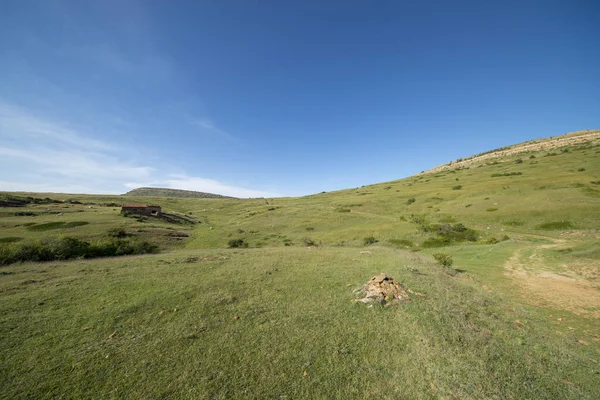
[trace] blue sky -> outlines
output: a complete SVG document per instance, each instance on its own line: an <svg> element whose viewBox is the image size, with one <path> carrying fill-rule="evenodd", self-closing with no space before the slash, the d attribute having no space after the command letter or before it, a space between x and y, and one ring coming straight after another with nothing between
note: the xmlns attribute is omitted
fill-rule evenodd
<svg viewBox="0 0 600 400"><path fill-rule="evenodd" d="M535 138L600 127L600 34L597 28L600 6L594 1L314 1L107 1L3 0L0 9L0 190L49 191L80 193L123 193L133 187L154 186L198 190L244 197L302 195L398 179L460 157Z"/></svg>

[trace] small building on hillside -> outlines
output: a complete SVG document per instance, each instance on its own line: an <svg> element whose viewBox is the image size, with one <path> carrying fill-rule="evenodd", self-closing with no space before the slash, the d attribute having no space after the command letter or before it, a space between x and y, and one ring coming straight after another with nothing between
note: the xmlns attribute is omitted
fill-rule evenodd
<svg viewBox="0 0 600 400"><path fill-rule="evenodd" d="M161 212L161 207L157 205L135 204L123 204L121 209L121 213L129 213L142 215L149 216L160 216Z"/></svg>

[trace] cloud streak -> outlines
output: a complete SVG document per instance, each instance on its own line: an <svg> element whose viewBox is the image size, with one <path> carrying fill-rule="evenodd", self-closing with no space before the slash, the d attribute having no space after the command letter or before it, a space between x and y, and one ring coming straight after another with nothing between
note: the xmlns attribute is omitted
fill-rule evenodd
<svg viewBox="0 0 600 400"><path fill-rule="evenodd" d="M148 186L201 191L237 197L276 197L277 193L251 189L185 173L171 173L169 165L145 165L129 161L132 150L115 147L93 137L85 132L72 128L69 124L41 117L27 110L0 101L0 191L50 191L118 194L135 187ZM210 121L202 120L205 129L218 131Z"/></svg>

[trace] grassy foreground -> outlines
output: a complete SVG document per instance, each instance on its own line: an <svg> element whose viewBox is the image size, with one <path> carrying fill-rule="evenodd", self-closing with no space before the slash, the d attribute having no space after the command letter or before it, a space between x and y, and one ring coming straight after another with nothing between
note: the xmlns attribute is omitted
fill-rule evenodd
<svg viewBox="0 0 600 400"><path fill-rule="evenodd" d="M20 207L0 208L0 244L11 251L39 245L89 242L89 250L111 241L156 244L164 254L55 262L14 264L0 267L0 398L257 398L397 398L600 399L600 131L596 137L583 142L578 135L559 137L560 147L550 147L544 139L515 154L513 147L440 167L406 179L297 198L259 199L229 199L12 193L0 195L0 205L10 205L16 196L39 199ZM394 308L353 303L355 293L372 275L384 272L424 296ZM174 217L169 219L123 217L117 204L128 202L159 204ZM437 252L453 257L457 274L436 264L431 256ZM70 247L53 246L61 258ZM242 248L228 250L230 242Z"/></svg>
<svg viewBox="0 0 600 400"><path fill-rule="evenodd" d="M63 263L17 265L2 269L0 312L3 316L0 325L3 398L375 398L599 398L599 366L590 349L577 344L573 339L559 336L544 325L534 311L518 306L502 295L482 289L480 282L465 273L454 276L415 253L372 246L369 254L355 248L208 250ZM354 303L354 290L379 271L385 271L414 290L425 294L397 307L368 306Z"/></svg>

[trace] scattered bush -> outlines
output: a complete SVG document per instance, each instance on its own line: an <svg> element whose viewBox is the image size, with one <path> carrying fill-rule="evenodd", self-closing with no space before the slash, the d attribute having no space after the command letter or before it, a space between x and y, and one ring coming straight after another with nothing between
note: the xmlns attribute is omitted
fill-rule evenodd
<svg viewBox="0 0 600 400"><path fill-rule="evenodd" d="M580 168L576 171L581 172L582 172L586 170L585 168Z"/></svg>
<svg viewBox="0 0 600 400"><path fill-rule="evenodd" d="M473 205L470 203L468 204L467 205L466 203L465 208L471 207Z"/></svg>
<svg viewBox="0 0 600 400"><path fill-rule="evenodd" d="M477 241L477 234L475 230L467 228L461 223L450 224L452 223L432 224L428 223L424 218L413 216L412 218L412 222L417 223L421 231L435 234L439 237L432 237L427 239L423 242L422 246L426 248L447 246L456 243L466 241Z"/></svg>
<svg viewBox="0 0 600 400"><path fill-rule="evenodd" d="M493 207L491 208L486 209L487 212L493 212L498 210L498 208Z"/></svg>
<svg viewBox="0 0 600 400"><path fill-rule="evenodd" d="M600 180L598 181L590 181L590 183L596 185L600 185Z"/></svg>
<svg viewBox="0 0 600 400"><path fill-rule="evenodd" d="M515 162L516 164L520 164L524 162L523 161L520 157L519 159L516 159Z"/></svg>
<svg viewBox="0 0 600 400"><path fill-rule="evenodd" d="M452 190L458 190L462 189L462 185L456 185L452 187Z"/></svg>
<svg viewBox="0 0 600 400"><path fill-rule="evenodd" d="M436 261L441 265L447 267L448 267L452 266L453 262L453 260L451 255L446 253L434 253L433 256Z"/></svg>
<svg viewBox="0 0 600 400"><path fill-rule="evenodd" d="M411 198L409 198L406 203L408 205L414 204L413 203L417 200L413 197Z"/></svg>
<svg viewBox="0 0 600 400"><path fill-rule="evenodd" d="M37 214L33 212L27 211L23 211L21 212L17 212L16 211L15 216L37 216Z"/></svg>
<svg viewBox="0 0 600 400"><path fill-rule="evenodd" d="M65 222L59 221L61 222L52 222L41 224L29 226L27 229L31 231L45 231L57 229L64 229L76 227L86 225L90 222L82 221Z"/></svg>
<svg viewBox="0 0 600 400"><path fill-rule="evenodd" d="M522 172L511 172L509 173L495 173L491 175L491 177L495 177L512 176L517 176L522 175Z"/></svg>
<svg viewBox="0 0 600 400"><path fill-rule="evenodd" d="M40 241L0 246L0 265L5 265L20 262L41 262L57 260L65 260L79 258L92 258L136 254L156 253L159 250L157 246L147 241L138 241L127 239L110 238L95 243L91 243L75 238L67 236L60 236L57 238L51 238Z"/></svg>
<svg viewBox="0 0 600 400"><path fill-rule="evenodd" d="M529 159L535 159L536 157L536 156L532 154L532 155L529 156Z"/></svg>
<svg viewBox="0 0 600 400"><path fill-rule="evenodd" d="M525 224L521 221L517 220L509 220L511 221L507 221L503 222L503 225L508 226L522 226Z"/></svg>
<svg viewBox="0 0 600 400"><path fill-rule="evenodd" d="M314 231L314 227L308 227L307 226L306 231Z"/></svg>
<svg viewBox="0 0 600 400"><path fill-rule="evenodd" d="M572 229L576 227L569 221L552 221L554 222L549 222L537 225L535 229L542 230L563 230Z"/></svg>
<svg viewBox="0 0 600 400"><path fill-rule="evenodd" d="M246 248L248 247L248 243L244 240L246 239L232 239L228 241L228 247L231 248Z"/></svg>
<svg viewBox="0 0 600 400"><path fill-rule="evenodd" d="M346 213L347 212L351 212L351 209L347 208L338 208L337 207L336 212Z"/></svg>
<svg viewBox="0 0 600 400"><path fill-rule="evenodd" d="M413 242L409 241L411 240L403 239L390 239L388 242L396 247L411 247L413 246Z"/></svg>
<svg viewBox="0 0 600 400"><path fill-rule="evenodd" d="M107 231L107 235L108 237L119 238L124 238L128 236L124 228L120 228L117 227L113 228L112 228Z"/></svg>
<svg viewBox="0 0 600 400"><path fill-rule="evenodd" d="M492 238L487 239L485 243L488 244L496 244L500 242L501 241L494 237L490 237Z"/></svg>
<svg viewBox="0 0 600 400"><path fill-rule="evenodd" d="M3 237L5 238L0 238L0 243L14 243L23 240L23 238L21 237Z"/></svg>
<svg viewBox="0 0 600 400"><path fill-rule="evenodd" d="M371 245L376 243L379 242L375 237L371 236L367 237L366 236L363 240L365 246Z"/></svg>
<svg viewBox="0 0 600 400"><path fill-rule="evenodd" d="M309 247L313 246L317 246L317 245L313 239L309 237L304 237L302 240L305 245Z"/></svg>
<svg viewBox="0 0 600 400"><path fill-rule="evenodd" d="M506 241L510 240L510 237L506 234L505 234L501 237L501 241Z"/></svg>

